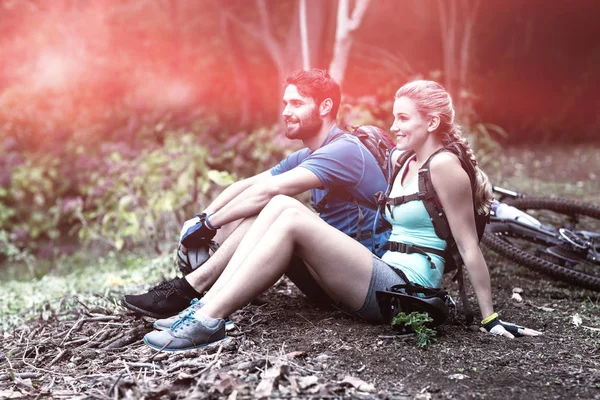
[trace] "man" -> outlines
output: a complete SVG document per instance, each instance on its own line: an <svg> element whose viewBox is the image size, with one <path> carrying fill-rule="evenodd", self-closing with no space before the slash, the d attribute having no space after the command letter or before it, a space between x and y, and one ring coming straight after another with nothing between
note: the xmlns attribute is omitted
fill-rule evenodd
<svg viewBox="0 0 600 400"><path fill-rule="evenodd" d="M207 261L188 275L165 282L140 295L125 295L121 301L124 306L139 313L156 318L163 318L173 316L187 307L192 299L202 297L202 293L210 288L224 270L241 240L256 216L273 197L280 194L294 196L311 189L311 204L318 209L321 219L352 237L357 237L361 243L369 248L374 244L383 246L390 233L383 228L371 233L375 215L374 193L385 190L386 180L374 157L355 136L348 135L336 136L341 131L336 124L336 118L341 98L340 86L323 70L313 69L308 71L298 71L286 79L286 86L283 98L284 109L282 113L288 138L301 140L307 147L292 154L270 170L232 184L223 191L205 210L202 217L196 217L186 222L182 231L182 239L191 228L200 230L221 245ZM318 286L302 260L294 257L286 274L304 293L317 302L328 302L329 298ZM186 255L187 249L180 247L180 254Z"/></svg>

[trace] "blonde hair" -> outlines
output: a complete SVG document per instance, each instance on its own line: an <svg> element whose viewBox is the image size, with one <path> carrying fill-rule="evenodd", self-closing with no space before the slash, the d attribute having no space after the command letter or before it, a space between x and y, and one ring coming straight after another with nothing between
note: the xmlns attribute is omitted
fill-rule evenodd
<svg viewBox="0 0 600 400"><path fill-rule="evenodd" d="M421 114L427 116L437 115L441 121L435 133L441 135L441 140L445 148L457 155L464 153L474 166L476 178L472 185L474 202L478 213L483 214L489 212L492 198L491 185L487 176L478 166L477 160L466 139L462 137L462 131L460 127L455 121L455 112L450 94L437 82L425 80L415 80L404 85L395 93L395 98L407 97L413 101Z"/></svg>

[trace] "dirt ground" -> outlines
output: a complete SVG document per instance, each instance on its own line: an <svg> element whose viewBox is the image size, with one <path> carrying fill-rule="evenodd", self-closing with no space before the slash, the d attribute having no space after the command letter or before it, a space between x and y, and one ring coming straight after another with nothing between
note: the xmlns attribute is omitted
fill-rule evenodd
<svg viewBox="0 0 600 400"><path fill-rule="evenodd" d="M0 344L0 398L33 398L164 399L187 398L211 399L286 398L433 399L600 399L600 294L565 285L486 253L491 272L495 306L504 319L545 332L541 337L510 339L494 336L464 326L461 314L439 328L436 340L426 349L418 348L414 336L398 336L390 327L369 325L353 319L336 310L315 308L288 280L283 280L263 296L258 304L251 305L232 315L236 328L227 339L208 348L181 353L159 353L145 346L140 339L151 329L151 321L132 315L119 306L91 309L84 304L66 313L32 321L5 335ZM522 288L522 303L511 299L514 288ZM459 297L455 284L449 281L447 287L455 299ZM470 290L471 305L477 303ZM513 156L523 161L523 152ZM572 172L582 174L575 165ZM580 179L590 179L586 172ZM560 162L574 159L567 156Z"/></svg>
<svg viewBox="0 0 600 400"><path fill-rule="evenodd" d="M140 340L151 328L151 322L128 313L118 306L113 309L73 309L67 314L34 321L5 336L0 347L0 398L135 398L161 399L178 398L362 398L418 399L517 398L600 398L600 333L585 324L591 319L598 323L599 305L598 294L568 287L491 257L496 309L507 319L544 332L544 336L510 340L469 329L460 322L460 315L440 328L435 342L426 349L418 348L414 336L398 336L387 326L371 326L353 319L336 310L316 308L286 279L262 297L265 303L250 305L232 316L237 327L227 340L206 349L179 353L158 353L146 347ZM510 299L514 287L522 287L522 304ZM579 326L573 323L576 313L584 320Z"/></svg>

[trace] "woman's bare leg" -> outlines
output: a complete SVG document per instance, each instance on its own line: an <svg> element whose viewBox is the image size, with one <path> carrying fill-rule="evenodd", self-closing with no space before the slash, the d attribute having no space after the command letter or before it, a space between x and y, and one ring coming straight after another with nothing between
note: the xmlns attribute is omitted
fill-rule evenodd
<svg viewBox="0 0 600 400"><path fill-rule="evenodd" d="M240 244L228 267L235 265L235 270L223 286L214 285L205 298L206 303L199 313L216 318L222 318L246 304L273 284L283 275L293 254L297 255L306 261L332 298L343 303L353 309L360 309L366 296L372 273L372 255L365 247L345 234L327 224L303 206L299 201L283 196L276 196L263 210Z"/></svg>
<svg viewBox="0 0 600 400"><path fill-rule="evenodd" d="M219 293L223 288L227 286L229 281L234 275L239 267L241 266L248 255L256 246L273 223L281 214L285 210L291 207L296 207L300 208L306 212L307 218L314 218L320 221L319 217L299 202L286 196L275 196L267 205L255 219L250 227L248 228L224 270L217 280L203 298L203 302L208 302L215 293Z"/></svg>

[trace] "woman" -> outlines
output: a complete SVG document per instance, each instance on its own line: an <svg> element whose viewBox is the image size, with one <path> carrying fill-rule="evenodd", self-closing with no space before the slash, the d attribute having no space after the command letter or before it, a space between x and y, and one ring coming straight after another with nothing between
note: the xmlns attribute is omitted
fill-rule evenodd
<svg viewBox="0 0 600 400"><path fill-rule="evenodd" d="M225 337L225 317L245 305L276 282L283 275L291 257L296 255L304 260L311 275L337 305L351 314L373 323L381 323L383 318L374 293L405 282L400 276L424 286L439 287L443 273L444 259L431 254L435 269L425 255L386 251L381 260L374 256L362 245L326 223L296 200L283 196L276 196L262 211L242 241L222 275L204 297L167 330L148 333L143 341L151 347L171 351L200 347ZM416 153L405 165L393 183L392 197L416 192L418 170L432 154L451 143L459 144L476 165L474 156L454 120L455 114L450 96L441 85L431 81L412 81L397 91L393 108L394 122L391 129L397 137L397 149L412 150ZM445 151L433 156L430 166L432 184L441 202L476 295L486 329L492 333L513 337L505 328L509 325L500 321L494 313L488 269L479 247L473 212L473 198L478 209L490 208L491 192L487 177L478 168L476 194L472 195L470 180L455 154ZM444 250L446 243L436 235L425 208L420 200L393 207L385 213L392 226L391 240ZM528 329L521 329L518 334L537 335L542 333ZM394 163L401 152L395 151L393 157Z"/></svg>

